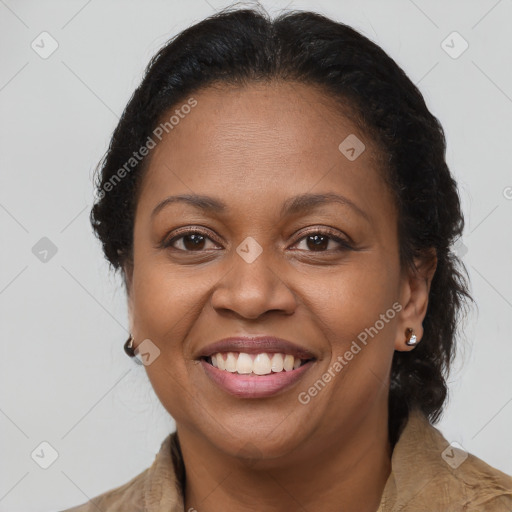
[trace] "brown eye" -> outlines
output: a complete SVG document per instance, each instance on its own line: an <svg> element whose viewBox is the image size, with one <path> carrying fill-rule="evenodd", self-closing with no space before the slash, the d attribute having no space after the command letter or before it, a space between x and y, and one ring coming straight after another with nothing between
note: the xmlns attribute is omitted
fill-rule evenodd
<svg viewBox="0 0 512 512"><path fill-rule="evenodd" d="M332 231L324 230L316 230L318 231L311 232L302 237L299 241L305 240L306 251L311 252L327 252L331 250L347 250L352 248L349 242L337 236ZM338 249L329 246L330 242L333 242L338 245Z"/></svg>
<svg viewBox="0 0 512 512"><path fill-rule="evenodd" d="M206 234L205 232L196 229L194 230L190 230L183 232L164 243L163 247L170 248L187 252L199 252L205 249L206 241L208 240L213 241ZM181 241L181 247L175 247L176 242Z"/></svg>

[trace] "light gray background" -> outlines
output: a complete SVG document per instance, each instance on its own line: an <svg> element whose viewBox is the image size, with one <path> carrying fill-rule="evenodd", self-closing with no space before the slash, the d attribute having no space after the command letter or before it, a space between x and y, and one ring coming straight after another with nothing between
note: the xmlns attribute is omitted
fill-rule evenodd
<svg viewBox="0 0 512 512"><path fill-rule="evenodd" d="M175 426L155 396L142 367L135 364L121 350L127 334L126 304L120 279L111 275L87 220L93 197L92 172L107 146L111 134L150 57L171 36L229 3L220 0L162 1L82 1L0 0L0 38L2 62L0 68L1 169L0 204L1 239L0 264L1 361L0 365L0 511L55 511L77 504L125 482L150 465L163 439ZM512 474L512 342L512 282L511 261L512 175L511 171L512 77L510 69L512 0L463 0L325 1L261 2L272 14L284 7L314 10L354 26L385 49L421 88L428 105L446 129L448 162L459 183L467 221L463 244L457 248L467 265L479 311L469 318L464 346L450 379L451 398L439 427L445 436L499 469ZM48 31L60 46L48 59L42 59L30 46L42 31ZM58 451L58 459L47 469L40 468L30 455L45 440ZM470 44L468 50L454 60L440 45L455 30ZM31 250L42 237L49 237L58 252L44 264Z"/></svg>

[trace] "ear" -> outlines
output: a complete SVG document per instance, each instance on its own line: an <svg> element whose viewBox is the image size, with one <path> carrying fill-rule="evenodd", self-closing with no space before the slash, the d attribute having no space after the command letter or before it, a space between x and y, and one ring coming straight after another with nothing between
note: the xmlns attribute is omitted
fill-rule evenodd
<svg viewBox="0 0 512 512"><path fill-rule="evenodd" d="M406 328L412 328L419 343L423 336L423 327L422 323L425 317L427 311L430 288L437 266L437 258L435 249L431 249L425 255L414 260L414 267L405 269L403 271L400 287L400 302L402 309L399 314L397 324L397 330L395 342L395 350L400 351L410 351L416 347L406 345Z"/></svg>

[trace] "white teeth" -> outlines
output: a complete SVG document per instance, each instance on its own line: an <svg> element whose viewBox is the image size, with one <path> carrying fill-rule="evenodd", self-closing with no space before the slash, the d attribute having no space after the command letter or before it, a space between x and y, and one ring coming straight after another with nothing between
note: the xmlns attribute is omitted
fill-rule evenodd
<svg viewBox="0 0 512 512"><path fill-rule="evenodd" d="M278 353L275 353L272 358L271 363L271 368L273 372L279 372L283 371L283 358L282 354Z"/></svg>
<svg viewBox="0 0 512 512"><path fill-rule="evenodd" d="M271 363L270 359L266 353L258 354L255 358L253 364L253 373L260 375L266 375L272 373ZM299 362L300 365L300 359Z"/></svg>
<svg viewBox="0 0 512 512"><path fill-rule="evenodd" d="M231 352L227 353L227 358L225 364L225 370L226 370L233 373L237 371L237 359L235 355Z"/></svg>
<svg viewBox="0 0 512 512"><path fill-rule="evenodd" d="M291 355L287 354L284 359L284 369L285 371L289 371L293 370L294 364L294 357Z"/></svg>
<svg viewBox="0 0 512 512"><path fill-rule="evenodd" d="M283 371L291 371L299 368L302 364L302 360L290 354L275 353L271 354L266 353L252 354L244 353L228 352L227 354L223 353L212 354L211 359L211 364L218 369L240 374L268 375L272 373L278 373Z"/></svg>
<svg viewBox="0 0 512 512"><path fill-rule="evenodd" d="M253 367L253 363L252 359L249 354L245 353L240 353L238 357L236 369L239 374L248 374L252 373Z"/></svg>

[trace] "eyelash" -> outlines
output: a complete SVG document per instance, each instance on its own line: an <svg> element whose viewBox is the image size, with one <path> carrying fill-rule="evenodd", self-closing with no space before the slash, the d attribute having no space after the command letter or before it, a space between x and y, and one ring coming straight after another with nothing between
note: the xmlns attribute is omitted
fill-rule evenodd
<svg viewBox="0 0 512 512"><path fill-rule="evenodd" d="M336 232L327 228L319 229L312 230L302 235L294 244L295 245L311 235L317 235L326 236L340 245L341 247L333 251L353 250L354 248L351 243L336 235ZM199 234L216 243L209 235L207 232L199 228L194 228L179 232L175 236L168 240L163 241L160 247L163 248L168 248L187 253L200 253L204 251L194 251L172 248L173 243L188 235ZM328 253L334 250L325 250L321 251L307 251L305 252L318 253Z"/></svg>

